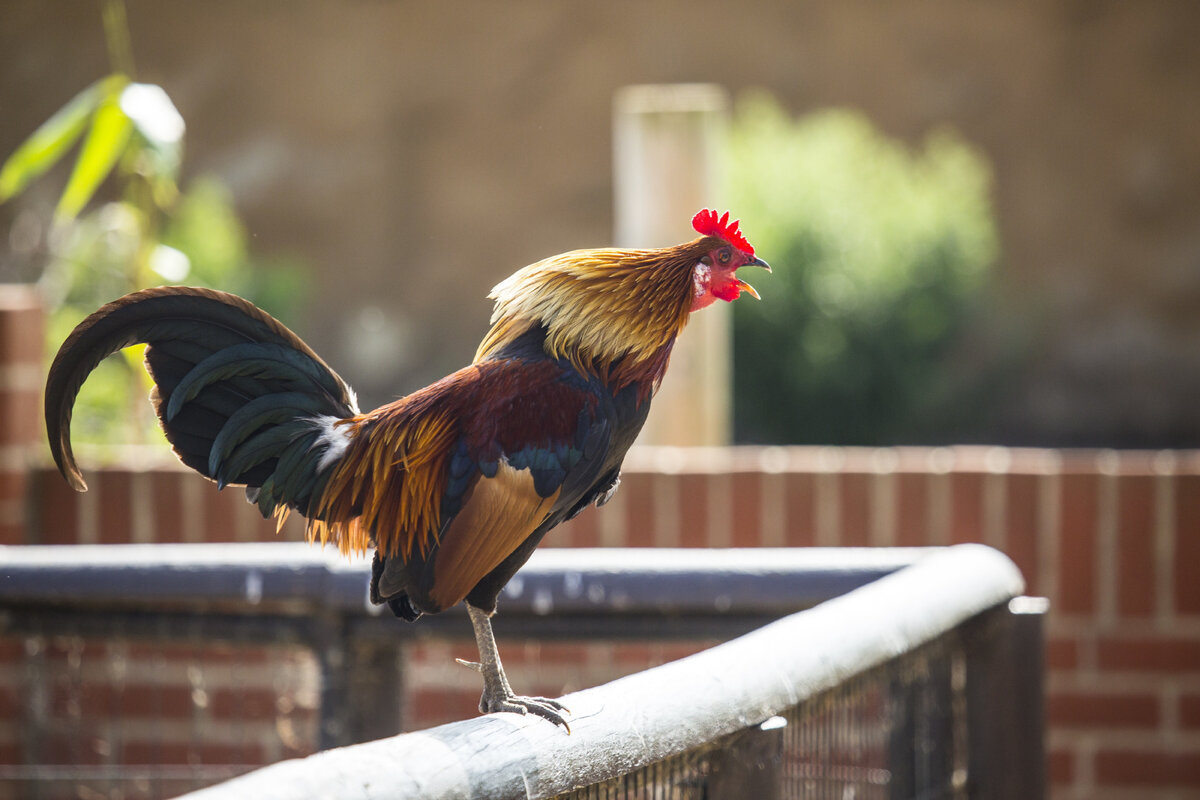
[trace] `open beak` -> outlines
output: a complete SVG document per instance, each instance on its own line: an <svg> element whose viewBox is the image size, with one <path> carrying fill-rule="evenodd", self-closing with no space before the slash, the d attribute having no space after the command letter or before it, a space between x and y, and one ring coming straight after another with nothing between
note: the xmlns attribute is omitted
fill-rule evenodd
<svg viewBox="0 0 1200 800"><path fill-rule="evenodd" d="M757 291L748 283L739 278L736 283L741 291L753 297L757 300L762 300ZM738 268L753 266L764 268L768 272L772 271L770 265L762 259L755 257Z"/></svg>
<svg viewBox="0 0 1200 800"><path fill-rule="evenodd" d="M761 300L761 298L757 291L748 283L740 279L737 279L736 284L741 291L742 292L748 294L757 300Z"/></svg>

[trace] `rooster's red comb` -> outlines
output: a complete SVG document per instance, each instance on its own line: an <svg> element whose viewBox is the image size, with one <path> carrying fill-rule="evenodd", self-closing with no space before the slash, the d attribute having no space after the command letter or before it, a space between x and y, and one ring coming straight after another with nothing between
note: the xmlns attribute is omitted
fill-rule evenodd
<svg viewBox="0 0 1200 800"><path fill-rule="evenodd" d="M754 249L738 229L740 220L729 221L730 214L727 210L721 217L714 209L703 209L694 216L692 222L694 229L702 235L719 237L748 255L754 256Z"/></svg>

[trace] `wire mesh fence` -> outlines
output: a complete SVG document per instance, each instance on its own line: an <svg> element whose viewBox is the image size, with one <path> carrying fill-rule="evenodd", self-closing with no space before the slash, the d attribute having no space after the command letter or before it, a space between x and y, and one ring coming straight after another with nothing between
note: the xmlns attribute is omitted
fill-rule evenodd
<svg viewBox="0 0 1200 800"><path fill-rule="evenodd" d="M965 659L960 636L953 632L866 673L854 677L796 707L695 750L559 796L563 800L725 800L751 797L763 800L872 800L966 798L967 757Z"/></svg>
<svg viewBox="0 0 1200 800"><path fill-rule="evenodd" d="M97 636L94 631L61 619L49 625L35 615L23 622L29 633L1 638L3 691L9 699L3 718L4 759L0 766L0 798L72 798L164 798L220 781L275 761L317 751L319 671L312 650L298 645L264 644L247 635L218 641L205 637L197 615L190 626L178 616L161 620L131 635L117 618L111 635Z"/></svg>
<svg viewBox="0 0 1200 800"><path fill-rule="evenodd" d="M840 568L815 555L781 568L781 553L759 552L763 571L732 568L736 559L718 553L700 573L681 574L670 553L660 553L670 578L646 550L618 580L602 554L579 552L576 560L530 570L528 610L511 597L504 615L517 633L552 642L603 637L619 648L618 634L642 641L681 638L728 639L801 607L818 612L793 634L754 631L761 641L755 656L738 655L740 639L717 648L734 648L690 690L688 672L653 691L638 688L641 674L569 697L577 716L571 738L545 724L518 731L492 718L478 718L338 751L327 748L393 735L403 715L406 637L466 634L464 620L397 628L392 620L365 614L356 591L330 591L330 583L297 581L295 563L281 570L289 587L315 592L324 603L315 607L276 587L270 563L241 564L229 585L258 584L250 610L242 597L188 598L139 586L157 600L119 603L121 576L76 578L113 586L111 596L97 590L89 604L24 590L0 595L0 798L159 798L208 787L205 797L356 797L353 786L320 784L346 772L337 760L374 745L409 747L378 762L438 774L372 779L396 797L452 797L460 788L429 788L452 774L471 784L471 797L668 798L931 798L1037 796L1040 741L1039 635L1001 604L1007 590L965 600L951 615L911 608L919 634L904 619L867 621L852 602L838 609L816 596L854 598L906 564L924 564L927 553L908 553L899 562L842 550ZM593 609L570 605L595 580L622 586L620 602ZM1006 765L1036 760L1017 795L1007 792L988 751ZM758 700L752 675L759 670L792 701ZM1027 698L1025 712L998 716L999 734L991 728L998 697ZM726 569L721 613L696 600L718 585ZM271 789L221 782L245 772ZM168 582L176 591L190 580L203 587L212 582L194 574ZM530 777L541 763L558 765L539 784ZM321 780L288 775L313 765ZM490 762L523 751L521 765ZM762 586L777 580L774 608ZM812 661L792 674L790 662ZM708 650L694 658L714 663ZM659 607L642 607L643 594Z"/></svg>

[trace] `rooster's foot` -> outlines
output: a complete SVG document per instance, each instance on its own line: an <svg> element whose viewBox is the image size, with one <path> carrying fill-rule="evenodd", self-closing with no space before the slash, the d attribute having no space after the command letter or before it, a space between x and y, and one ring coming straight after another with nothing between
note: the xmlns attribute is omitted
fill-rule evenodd
<svg viewBox="0 0 1200 800"><path fill-rule="evenodd" d="M533 714L563 727L569 735L570 729L565 716L569 711L561 702L550 698L518 695L513 692L502 667L492 631L489 613L468 604L467 608L472 622L480 655L479 663L456 658L459 663L480 673L484 681L484 690L478 707L482 713L509 712L523 715Z"/></svg>
<svg viewBox="0 0 1200 800"><path fill-rule="evenodd" d="M537 696L524 696L512 694L489 697L486 690L480 700L479 708L482 713L503 712L510 712L523 715L532 714L547 720L556 725L561 725L569 735L571 729L564 715L570 712L563 704L554 699Z"/></svg>

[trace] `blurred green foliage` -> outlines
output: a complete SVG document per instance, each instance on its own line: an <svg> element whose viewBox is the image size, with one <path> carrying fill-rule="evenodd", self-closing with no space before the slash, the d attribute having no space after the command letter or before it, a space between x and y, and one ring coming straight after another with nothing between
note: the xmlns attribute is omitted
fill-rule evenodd
<svg viewBox="0 0 1200 800"><path fill-rule="evenodd" d="M305 298L306 273L300 261L283 257L264 259L249 252L247 231L234 209L230 192L217 178L199 178L191 181L163 219L153 239L148 239L140 208L127 201L110 202L88 212L58 231L42 284L50 306L47 349L52 355L77 323L100 306L131 291L151 285L178 283L216 288L241 294L285 321L294 317ZM84 386L75 407L72 426L73 439L85 451L88 445L144 444L164 441L145 398L152 385L141 364L143 347L133 347L100 364Z"/></svg>
<svg viewBox="0 0 1200 800"><path fill-rule="evenodd" d="M916 150L881 133L859 112L832 109L793 120L770 97L745 97L736 110L728 148L731 200L759 254L772 263L773 275L752 279L765 301L735 304L735 428L738 441L868 445L927 442L962 426L978 389L955 374L950 355L985 293L989 271L998 258L997 236L990 203L990 167L985 157L950 130L935 131Z"/></svg>
<svg viewBox="0 0 1200 800"><path fill-rule="evenodd" d="M101 10L112 73L82 90L38 128L0 166L0 203L8 201L74 151L75 160L55 211L42 286L49 305L47 352L53 355L76 324L100 306L127 293L154 285L181 283L218 288L244 296L286 321L300 304L306 283L300 263L286 259L263 260L250 255L246 230L236 214L229 190L214 178L196 178L182 192L179 184L185 123L167 94L160 86L135 82L131 47L123 0L105 0ZM163 440L145 397L152 384L140 364L144 347L131 347L96 367L75 404L72 429L75 442L82 445L144 444ZM113 199L87 210L108 182Z"/></svg>

